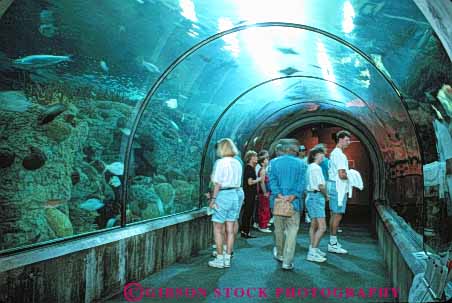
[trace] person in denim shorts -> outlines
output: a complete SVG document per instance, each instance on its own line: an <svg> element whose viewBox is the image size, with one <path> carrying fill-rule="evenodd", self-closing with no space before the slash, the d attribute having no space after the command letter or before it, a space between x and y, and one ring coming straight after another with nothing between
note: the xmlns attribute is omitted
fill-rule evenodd
<svg viewBox="0 0 452 303"><path fill-rule="evenodd" d="M239 216L243 198L243 191L241 187L241 183L243 167L240 161L234 157L239 153L232 140L227 137L218 141L217 146L217 155L221 158L216 161L212 175L212 182L214 185L214 189L210 199L210 206L214 211L212 216L212 220L214 227L214 235L217 253L216 258L208 263L209 266L219 268L230 267L230 262L235 238L234 227ZM224 250L223 243L226 240L226 253ZM224 237L224 227L226 230L226 239Z"/></svg>
<svg viewBox="0 0 452 303"><path fill-rule="evenodd" d="M325 151L322 147L315 147L309 151L307 163L309 164L307 172L307 188L306 207L311 220L309 233L310 237L310 244L307 259L308 261L319 262L326 262L325 253L318 248L320 241L326 230L325 213L325 203L329 198L327 192L325 178L324 178L320 164L323 160Z"/></svg>
<svg viewBox="0 0 452 303"><path fill-rule="evenodd" d="M347 198L347 193L341 198L343 203L339 203L339 199L338 195L337 186L340 182L348 182L347 172L349 168L347 156L342 152L351 144L351 135L349 131L341 130L336 135L336 146L330 154L329 171L328 170L329 179L327 187L330 200L329 204L331 212L330 222L330 240L328 246L328 251L333 253L344 254L349 253L342 247L337 238L337 233L338 227L346 210Z"/></svg>

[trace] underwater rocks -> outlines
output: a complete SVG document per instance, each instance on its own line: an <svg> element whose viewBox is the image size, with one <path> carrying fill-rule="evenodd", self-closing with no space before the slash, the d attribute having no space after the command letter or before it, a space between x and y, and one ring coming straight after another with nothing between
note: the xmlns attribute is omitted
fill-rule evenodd
<svg viewBox="0 0 452 303"><path fill-rule="evenodd" d="M55 208L47 208L45 212L46 214L46 218L50 228L55 232L56 236L61 237L70 236L74 234L72 224L68 217L64 213L59 210Z"/></svg>
<svg viewBox="0 0 452 303"><path fill-rule="evenodd" d="M24 158L22 163L24 168L28 170L36 170L40 168L46 164L47 158L45 154L39 149L35 147L30 147L30 154L28 155Z"/></svg>
<svg viewBox="0 0 452 303"><path fill-rule="evenodd" d="M79 183L81 178L80 173L79 171L75 171L71 173L71 179L72 185L75 185Z"/></svg>
<svg viewBox="0 0 452 303"><path fill-rule="evenodd" d="M15 157L15 153L9 149L1 148L0 151L0 168L6 168L10 166L14 163Z"/></svg>
<svg viewBox="0 0 452 303"><path fill-rule="evenodd" d="M174 201L176 192L172 185L168 183L162 183L155 185L155 191L157 194L161 199L164 204L165 209L166 213L172 213L174 210Z"/></svg>
<svg viewBox="0 0 452 303"><path fill-rule="evenodd" d="M165 174L168 180L187 180L187 176L179 169L177 168L171 167L166 170Z"/></svg>
<svg viewBox="0 0 452 303"><path fill-rule="evenodd" d="M143 185L141 184L131 185L131 191L129 203L130 208L133 214L143 219L147 219L165 215L165 208L163 203L161 199L154 190L151 186Z"/></svg>
<svg viewBox="0 0 452 303"><path fill-rule="evenodd" d="M182 180L174 180L173 179L172 184L176 191L175 202L176 204L191 205L193 204L192 200L192 196L195 189L194 185Z"/></svg>
<svg viewBox="0 0 452 303"><path fill-rule="evenodd" d="M52 121L59 115L64 112L67 108L64 104L58 103L59 104L55 104L47 106L44 112L40 115L38 124L39 123L41 125L46 124Z"/></svg>
<svg viewBox="0 0 452 303"><path fill-rule="evenodd" d="M47 125L46 135L53 140L59 143L62 142L71 136L72 131L72 127L68 124L64 122L60 121L55 121Z"/></svg>

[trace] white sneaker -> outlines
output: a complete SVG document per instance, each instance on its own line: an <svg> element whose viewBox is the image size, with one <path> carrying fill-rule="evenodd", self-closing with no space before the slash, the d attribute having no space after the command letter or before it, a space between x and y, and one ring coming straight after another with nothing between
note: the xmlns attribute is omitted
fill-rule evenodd
<svg viewBox="0 0 452 303"><path fill-rule="evenodd" d="M225 254L224 257L224 266L225 268L229 268L231 265L231 255L227 254Z"/></svg>
<svg viewBox="0 0 452 303"><path fill-rule="evenodd" d="M262 232L267 233L271 233L272 231L268 228L264 228L266 229L262 228L258 228L259 231Z"/></svg>
<svg viewBox="0 0 452 303"><path fill-rule="evenodd" d="M327 259L324 257L318 254L313 251L310 251L307 255L307 259L308 261L317 262L321 263L326 261Z"/></svg>
<svg viewBox="0 0 452 303"><path fill-rule="evenodd" d="M208 265L211 267L220 268L224 268L225 266L225 260L223 255L218 255L215 259L208 262Z"/></svg>
<svg viewBox="0 0 452 303"><path fill-rule="evenodd" d="M311 221L311 219L308 213L305 213L305 221L306 223L310 223Z"/></svg>
<svg viewBox="0 0 452 303"><path fill-rule="evenodd" d="M258 229L259 229L258 223L255 222L253 225L253 228Z"/></svg>
<svg viewBox="0 0 452 303"><path fill-rule="evenodd" d="M283 262L283 256L281 256L277 255L277 249L275 246L273 249L273 257L277 260L281 262Z"/></svg>
<svg viewBox="0 0 452 303"><path fill-rule="evenodd" d="M287 270L293 270L294 268L294 263L288 264L283 263L282 265L282 269Z"/></svg>
<svg viewBox="0 0 452 303"><path fill-rule="evenodd" d="M318 247L317 252L320 256L325 257L326 255L326 253L322 251L321 251ZM309 251L313 250L312 249L312 247L310 244L309 246Z"/></svg>
<svg viewBox="0 0 452 303"><path fill-rule="evenodd" d="M217 256L216 246L215 244L211 246L215 249L212 251L212 256L215 257ZM225 243L223 246L223 254L225 254L227 250L227 246Z"/></svg>
<svg viewBox="0 0 452 303"><path fill-rule="evenodd" d="M274 218L272 217L269 222L268 224L270 225L274 223Z"/></svg>
<svg viewBox="0 0 452 303"><path fill-rule="evenodd" d="M346 254L348 253L347 250L343 249L339 243L338 242L334 244L332 244L328 243L328 252L331 252L341 254Z"/></svg>

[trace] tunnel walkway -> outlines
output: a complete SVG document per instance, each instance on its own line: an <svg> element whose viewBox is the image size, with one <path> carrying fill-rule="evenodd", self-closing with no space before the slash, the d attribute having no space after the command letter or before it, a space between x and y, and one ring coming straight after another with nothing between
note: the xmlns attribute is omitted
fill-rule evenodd
<svg viewBox="0 0 452 303"><path fill-rule="evenodd" d="M266 234L255 232L258 237L254 239L244 239L239 237L237 241L231 268L227 269L217 269L208 267L207 263L211 256L211 250L201 251L199 255L187 260L168 267L139 282L143 288L186 288L205 289L207 293L206 297L198 295L194 298L183 297L178 299L158 298L144 298L137 302L283 302L287 300L295 302L391 302L393 297L390 291L388 298L379 298L378 293L371 298L364 298L358 297L358 289L363 288L368 294L369 288L391 288L391 282L386 270L383 258L376 239L372 238L368 227L364 225L344 225L339 238L344 247L349 251L348 255L327 254L328 260L322 264L305 261L308 247L308 224L303 223L300 227L299 235L297 241L294 271L286 271L281 269L281 264L272 258L273 234ZM278 288L296 288L296 294L298 288L330 288L344 288L342 300L333 296L326 298L318 294L316 298L312 297L289 299L284 292L277 298L276 293ZM267 298L249 298L245 296L237 299L232 292L230 298L226 298L227 288L257 288L266 288ZM128 302L122 292L105 302L111 303ZM355 288L355 297L345 298L345 288ZM321 241L321 249L326 251L328 234ZM214 289L221 288L221 297L215 297ZM257 291L250 291L251 295L259 295ZM241 297L241 290L237 290L237 295Z"/></svg>

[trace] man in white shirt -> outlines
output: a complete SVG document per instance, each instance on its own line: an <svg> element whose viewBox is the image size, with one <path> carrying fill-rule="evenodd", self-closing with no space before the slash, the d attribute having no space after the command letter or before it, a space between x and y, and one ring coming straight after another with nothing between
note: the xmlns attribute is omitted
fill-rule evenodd
<svg viewBox="0 0 452 303"><path fill-rule="evenodd" d="M337 230L346 209L347 195L343 195L342 203L339 203L338 198L337 183L343 182L347 182L347 172L349 168L348 164L348 160L346 156L342 151L349 146L351 142L351 134L347 131L343 130L336 133L336 146L330 155L329 169L328 173L329 179L327 186L329 199L329 205L331 213L329 225L330 225L330 240L328 246L328 251L341 254L347 254L346 250L342 248L337 239Z"/></svg>

